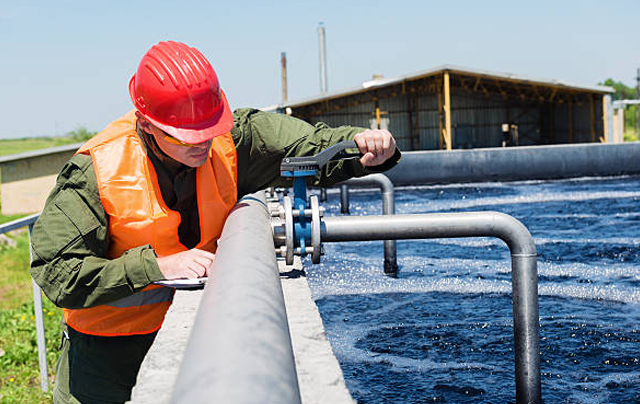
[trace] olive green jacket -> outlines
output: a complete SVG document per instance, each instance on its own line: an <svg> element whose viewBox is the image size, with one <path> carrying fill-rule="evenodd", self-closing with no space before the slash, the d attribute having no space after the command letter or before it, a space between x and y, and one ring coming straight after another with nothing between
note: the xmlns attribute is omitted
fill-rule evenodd
<svg viewBox="0 0 640 404"><path fill-rule="evenodd" d="M77 154L64 166L39 218L34 226L32 240L33 258L31 274L48 298L58 306L69 308L85 308L107 303L135 293L154 281L164 279L157 264L155 252L149 244L131 249L115 260L105 258L109 246L108 217L101 203L91 157ZM234 126L231 132L237 149L238 197L271 186L290 186L291 182L280 177L279 167L282 159L288 156L314 155L332 144L350 139L363 129L351 127L330 128L323 124L311 125L296 118L250 109L241 109L234 112ZM397 164L401 154L397 150L395 155L381 166L365 168L354 158L327 165L313 183L319 186L329 186L349 178L387 170Z"/></svg>

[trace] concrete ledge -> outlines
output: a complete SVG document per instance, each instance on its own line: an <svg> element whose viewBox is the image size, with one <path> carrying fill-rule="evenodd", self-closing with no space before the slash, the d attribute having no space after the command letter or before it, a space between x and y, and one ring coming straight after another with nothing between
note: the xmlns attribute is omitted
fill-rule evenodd
<svg viewBox="0 0 640 404"><path fill-rule="evenodd" d="M353 400L345 385L341 368L326 337L322 321L303 272L300 260L296 258L294 265L288 268L280 261L281 278L293 348L299 385L303 404L354 404ZM135 404L165 404L170 402L171 395L190 333L202 295L202 291L177 291L174 302L166 316L163 326L142 365L130 403Z"/></svg>
<svg viewBox="0 0 640 404"><path fill-rule="evenodd" d="M168 404L180 366L194 319L204 290L197 291L177 291L173 303L166 316L162 327L158 334L143 363L137 379L137 383L133 390L131 403L138 404Z"/></svg>
<svg viewBox="0 0 640 404"><path fill-rule="evenodd" d="M327 339L320 315L303 272L299 258L295 257L294 266L286 268L281 265L281 277L294 353L299 385L303 404L351 404L355 403L346 387L342 371L339 364Z"/></svg>

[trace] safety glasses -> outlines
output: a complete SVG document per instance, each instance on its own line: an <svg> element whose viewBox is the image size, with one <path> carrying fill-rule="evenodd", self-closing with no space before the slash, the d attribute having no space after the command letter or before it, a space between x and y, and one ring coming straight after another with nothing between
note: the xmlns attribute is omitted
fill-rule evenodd
<svg viewBox="0 0 640 404"><path fill-rule="evenodd" d="M169 143L185 147L196 147L200 145L199 143L197 144L192 144L183 142L180 140L170 135L163 131L164 139L166 141Z"/></svg>

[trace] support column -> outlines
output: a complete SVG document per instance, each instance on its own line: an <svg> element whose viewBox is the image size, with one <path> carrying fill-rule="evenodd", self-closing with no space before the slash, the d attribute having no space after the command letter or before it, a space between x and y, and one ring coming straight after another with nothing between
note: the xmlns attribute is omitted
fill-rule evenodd
<svg viewBox="0 0 640 404"><path fill-rule="evenodd" d="M447 150L452 150L451 133L451 109L450 86L450 81L449 72L445 70L444 75L444 111L445 119L444 138L444 142Z"/></svg>
<svg viewBox="0 0 640 404"><path fill-rule="evenodd" d="M572 98L569 98L569 102L568 107L569 108L568 113L568 123L569 139L569 143L573 143L573 102Z"/></svg>
<svg viewBox="0 0 640 404"><path fill-rule="evenodd" d="M595 120L594 101L592 93L589 97L590 107L590 124L591 142L594 143L595 141Z"/></svg>
<svg viewBox="0 0 640 404"><path fill-rule="evenodd" d="M444 130L443 125L443 102L442 100L443 96L442 92L438 92L437 96L438 102L438 132L439 150L443 149Z"/></svg>
<svg viewBox="0 0 640 404"><path fill-rule="evenodd" d="M603 136L600 142L607 143L611 141L610 137L613 131L613 117L611 101L611 95L605 93L602 97L602 104L603 116L602 120L603 128Z"/></svg>

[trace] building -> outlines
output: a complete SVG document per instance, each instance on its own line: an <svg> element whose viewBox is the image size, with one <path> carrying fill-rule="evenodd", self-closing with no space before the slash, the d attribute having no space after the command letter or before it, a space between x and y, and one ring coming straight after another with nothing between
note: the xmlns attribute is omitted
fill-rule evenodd
<svg viewBox="0 0 640 404"><path fill-rule="evenodd" d="M445 65L434 69L390 79L377 77L353 89L327 93L317 97L283 104L274 109L313 123L321 121L333 126L346 124L374 128L388 128L394 135L402 150L458 149L465 148L605 142L613 142L613 125L610 94L614 92L613 88L600 86L578 86L554 80L543 80Z"/></svg>

